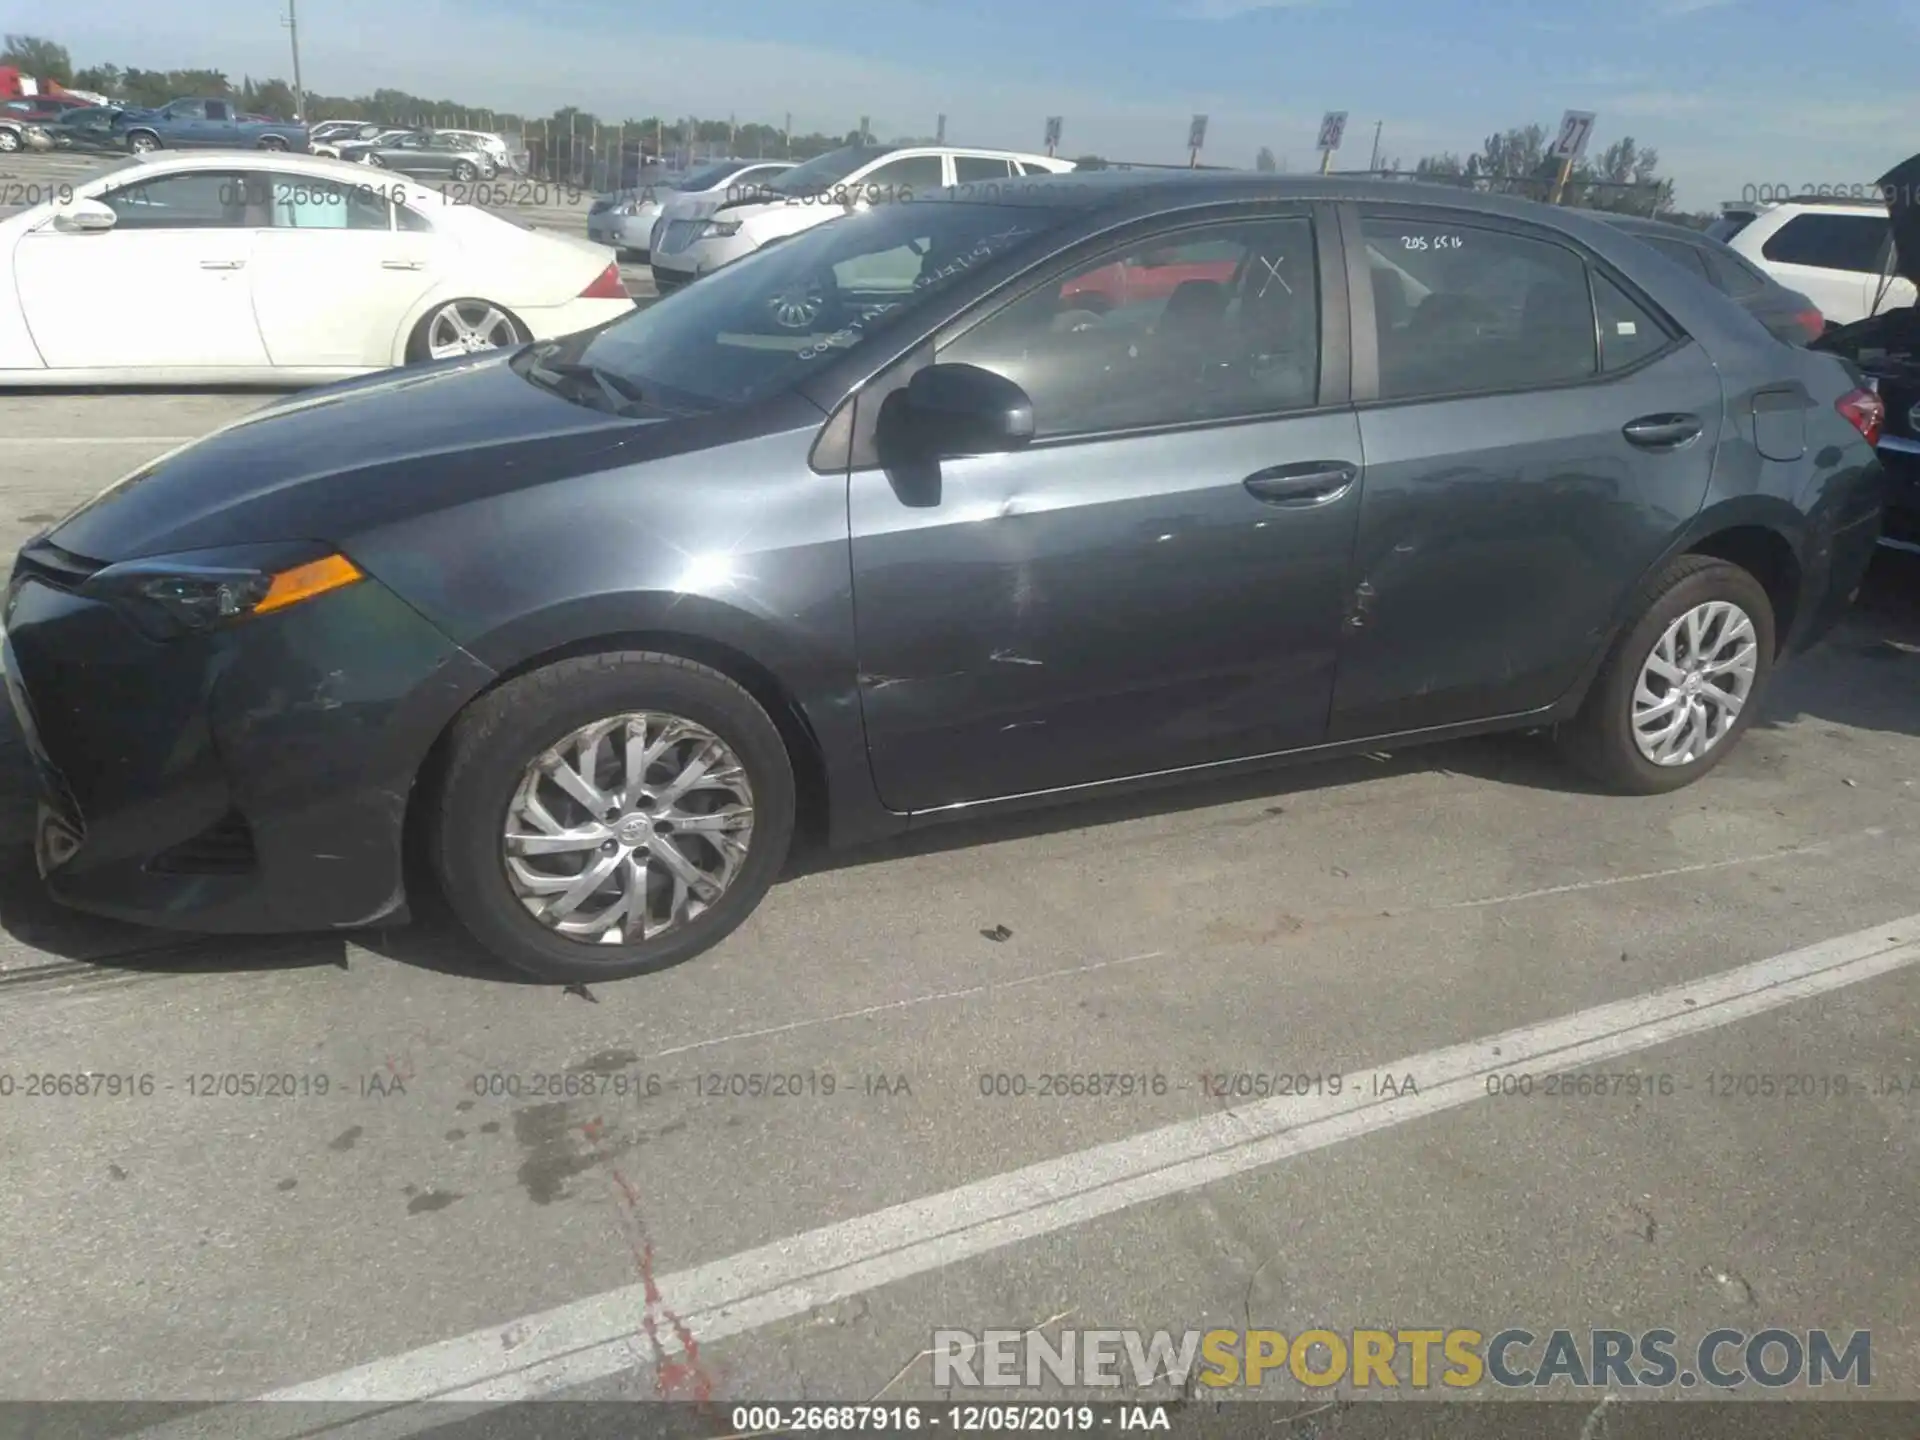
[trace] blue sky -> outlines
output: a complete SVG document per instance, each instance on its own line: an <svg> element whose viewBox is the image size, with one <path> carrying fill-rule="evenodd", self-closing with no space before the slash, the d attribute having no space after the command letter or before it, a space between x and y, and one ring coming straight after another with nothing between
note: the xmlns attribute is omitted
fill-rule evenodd
<svg viewBox="0 0 1920 1440"><path fill-rule="evenodd" d="M1424 152L1475 149L1484 135L1512 124L1555 122L1566 107L1597 111L1595 148L1627 134L1658 149L1685 205L1706 209L1754 184L1866 183L1920 146L1920 90L1898 74L1920 34L1920 6L1900 0L1842 24L1832 8L1785 0L1616 0L1584 7L1502 0L991 0L750 0L651 7L615 0L302 0L302 63L308 87L343 94L389 85L500 108L543 111L570 102L602 114L696 113L844 131L868 114L877 133L929 132L945 111L950 139L1038 149L1046 114L1065 117L1064 150L1140 160L1181 160L1189 116L1210 115L1206 160L1246 166L1264 144L1292 168L1309 168L1320 113L1342 108L1351 114L1340 166L1365 166L1378 121L1384 154L1409 164ZM66 43L77 64L217 65L235 76L289 73L282 0L204 0L197 6L128 7L119 0L72 0L32 27Z"/></svg>

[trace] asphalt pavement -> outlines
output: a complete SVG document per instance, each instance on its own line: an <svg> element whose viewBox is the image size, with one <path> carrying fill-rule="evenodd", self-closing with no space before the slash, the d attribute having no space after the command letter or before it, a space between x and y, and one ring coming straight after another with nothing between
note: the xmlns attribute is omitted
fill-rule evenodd
<svg viewBox="0 0 1920 1440"><path fill-rule="evenodd" d="M430 900L419 924L383 932L200 941L64 914L44 900L25 848L29 806L17 735L0 740L0 1399L408 1398L452 1392L858 1400L929 1397L935 1329L1472 1327L1871 1330L1873 1397L1920 1399L1920 1252L1912 1231L1920 1135L1920 557L1886 554L1842 632L1778 678L1762 721L1706 783L1656 800L1590 794L1533 738L1488 739L952 829L859 855L801 858L751 921L715 951L663 975L571 992L523 984L494 966ZM268 397L206 392L0 395L0 545L8 549L117 477ZM1644 1079L1561 1093L1545 1077L1578 1071ZM127 1077L112 1093L58 1094L78 1074ZM1539 1076L1531 1094L1497 1095L1500 1073ZM1274 1076L1300 1077L1296 1099L1261 1100Z"/></svg>

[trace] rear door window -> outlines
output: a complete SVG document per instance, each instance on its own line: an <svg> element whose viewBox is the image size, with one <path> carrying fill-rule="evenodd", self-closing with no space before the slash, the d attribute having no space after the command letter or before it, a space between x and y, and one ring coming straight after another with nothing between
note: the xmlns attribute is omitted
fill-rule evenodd
<svg viewBox="0 0 1920 1440"><path fill-rule="evenodd" d="M1891 226L1885 216L1872 214L1857 215L1810 212L1796 215L1765 241L1761 251L1765 258L1776 263L1873 274Z"/></svg>
<svg viewBox="0 0 1920 1440"><path fill-rule="evenodd" d="M1003 158L969 155L956 155L954 159L956 184L963 185L991 180L1011 178L1010 162Z"/></svg>
<svg viewBox="0 0 1920 1440"><path fill-rule="evenodd" d="M1435 217L1376 214L1363 218L1363 234L1372 266L1382 399L1397 400L1525 389L1589 378L1599 373L1596 322L1584 259L1564 245L1507 230Z"/></svg>

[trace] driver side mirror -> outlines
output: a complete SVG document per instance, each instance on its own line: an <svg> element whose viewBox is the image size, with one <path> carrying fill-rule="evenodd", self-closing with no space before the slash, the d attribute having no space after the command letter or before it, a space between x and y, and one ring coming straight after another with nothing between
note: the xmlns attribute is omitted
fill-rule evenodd
<svg viewBox="0 0 1920 1440"><path fill-rule="evenodd" d="M1021 386L999 375L971 364L934 364L918 371L908 383L898 410L900 438L919 452L941 458L1013 452L1025 447L1035 436L1033 402Z"/></svg>
<svg viewBox="0 0 1920 1440"><path fill-rule="evenodd" d="M82 198L75 200L55 213L53 220L54 228L65 233L101 233L112 229L117 222L117 214L112 208L96 200Z"/></svg>

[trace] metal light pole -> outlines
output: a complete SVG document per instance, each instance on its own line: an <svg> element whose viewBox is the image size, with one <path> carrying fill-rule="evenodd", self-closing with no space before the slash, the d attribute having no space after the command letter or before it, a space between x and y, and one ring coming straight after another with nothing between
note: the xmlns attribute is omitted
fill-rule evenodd
<svg viewBox="0 0 1920 1440"><path fill-rule="evenodd" d="M1383 125L1384 121L1377 121L1372 154L1369 170L1376 173L1380 170L1381 153L1380 144Z"/></svg>
<svg viewBox="0 0 1920 1440"><path fill-rule="evenodd" d="M297 23L296 0L287 0L287 12L282 22L288 29L290 34L293 74L293 93L295 104L294 120L304 123L304 94L301 77Z"/></svg>

